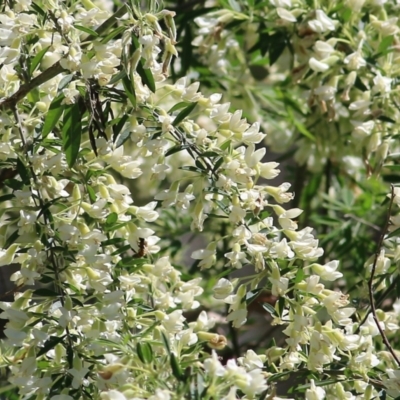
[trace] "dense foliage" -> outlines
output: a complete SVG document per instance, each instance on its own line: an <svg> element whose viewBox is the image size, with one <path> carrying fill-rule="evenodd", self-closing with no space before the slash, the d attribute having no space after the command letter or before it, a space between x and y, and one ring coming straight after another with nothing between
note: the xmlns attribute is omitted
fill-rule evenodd
<svg viewBox="0 0 400 400"><path fill-rule="evenodd" d="M400 245L399 131L400 101L398 82L400 41L397 2L373 0L320 1L262 0L121 1L115 0L2 0L0 18L0 266L17 264L20 270L12 275L14 301L0 301L1 318L7 319L0 355L5 399L91 399L116 400L235 399L349 399L400 398L399 279Z"/></svg>

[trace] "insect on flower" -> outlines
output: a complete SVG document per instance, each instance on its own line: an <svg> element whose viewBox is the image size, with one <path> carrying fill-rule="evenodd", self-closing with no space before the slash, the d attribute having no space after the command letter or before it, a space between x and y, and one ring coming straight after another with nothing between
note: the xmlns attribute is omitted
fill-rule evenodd
<svg viewBox="0 0 400 400"><path fill-rule="evenodd" d="M133 257L136 258L141 258L147 255L147 243L145 239L143 238L139 238L138 245L138 250L136 253Z"/></svg>

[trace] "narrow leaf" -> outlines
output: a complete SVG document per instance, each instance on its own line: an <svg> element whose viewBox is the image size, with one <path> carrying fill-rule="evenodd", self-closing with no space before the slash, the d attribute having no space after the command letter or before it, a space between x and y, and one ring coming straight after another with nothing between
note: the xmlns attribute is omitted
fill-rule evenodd
<svg viewBox="0 0 400 400"><path fill-rule="evenodd" d="M65 106L61 103L64 99L64 95L61 94L54 99L53 99L45 118L42 130L42 138L46 138L50 132L54 129L63 112Z"/></svg>
<svg viewBox="0 0 400 400"><path fill-rule="evenodd" d="M178 360L175 354L171 352L170 357L170 362L172 371L174 376L179 380L183 381L185 380L183 374L183 373Z"/></svg>
<svg viewBox="0 0 400 400"><path fill-rule="evenodd" d="M14 194L10 193L11 194L5 194L7 195L0 196L0 203L6 201L13 199L15 197Z"/></svg>
<svg viewBox="0 0 400 400"><path fill-rule="evenodd" d="M69 167L72 168L78 156L80 147L82 131L81 120L81 111L80 107L78 103L67 106L65 107L63 122L64 122L62 131L63 137L63 148L65 152L67 161Z"/></svg>
<svg viewBox="0 0 400 400"><path fill-rule="evenodd" d="M33 294L34 296L47 297L58 297L59 295L59 294L49 289L43 288L42 288L34 291Z"/></svg>
<svg viewBox="0 0 400 400"><path fill-rule="evenodd" d="M79 25L74 25L75 28L81 31L89 34L90 35L94 37L98 37L99 36L97 32L89 28Z"/></svg>
<svg viewBox="0 0 400 400"><path fill-rule="evenodd" d="M120 134L116 143L116 148L120 147L121 146L130 138L131 134L131 129L127 128L129 129L124 130L121 134L121 136Z"/></svg>
<svg viewBox="0 0 400 400"><path fill-rule="evenodd" d="M277 315L277 313L274 307L268 303L264 303L263 305L262 303L262 306L266 311L272 315L278 316Z"/></svg>
<svg viewBox="0 0 400 400"><path fill-rule="evenodd" d="M315 137L314 136L304 125L295 119L293 121L295 126L301 134L302 134L308 138L313 141L315 141Z"/></svg>
<svg viewBox="0 0 400 400"><path fill-rule="evenodd" d="M143 66L144 64L143 59L138 63L137 68L137 72L140 76L142 80L143 83L147 85L150 90L154 93L155 93L156 89L154 78L150 69L149 68L145 69Z"/></svg>
<svg viewBox="0 0 400 400"><path fill-rule="evenodd" d="M119 72L112 76L111 80L109 81L109 85L112 85L119 81L124 77L126 76L126 74L125 70L124 70L119 71Z"/></svg>
<svg viewBox="0 0 400 400"><path fill-rule="evenodd" d="M180 102L176 104L168 111L168 114L174 113L173 112L186 107L192 103L184 102Z"/></svg>
<svg viewBox="0 0 400 400"><path fill-rule="evenodd" d="M139 358L144 364L150 364L153 360L153 352L151 347L149 343L145 342L143 343L139 342L136 347Z"/></svg>
<svg viewBox="0 0 400 400"><path fill-rule="evenodd" d="M59 83L58 88L59 93L62 89L63 89L71 82L74 77L74 74L69 74L65 76L64 76Z"/></svg>
<svg viewBox="0 0 400 400"><path fill-rule="evenodd" d="M28 181L29 183L30 176L29 172L27 168L22 161L18 158L17 161L17 171L18 173L21 178L22 182L26 184Z"/></svg>
<svg viewBox="0 0 400 400"><path fill-rule="evenodd" d="M161 335L162 341L164 345L165 349L166 349L168 354L171 354L171 352L168 338L167 337L164 332L161 331Z"/></svg>
<svg viewBox="0 0 400 400"><path fill-rule="evenodd" d="M125 93L130 101L133 107L136 108L136 95L133 82L125 75L122 79L122 81L125 91Z"/></svg>
<svg viewBox="0 0 400 400"><path fill-rule="evenodd" d="M126 30L126 27L124 26L120 26L111 32L100 41L102 42L100 43L105 44Z"/></svg>
<svg viewBox="0 0 400 400"><path fill-rule="evenodd" d="M177 145L172 147L165 153L165 157L169 156L173 154L188 148L190 146L186 145Z"/></svg>
<svg viewBox="0 0 400 400"><path fill-rule="evenodd" d="M37 357L39 357L55 347L57 344L63 341L66 335L64 335L60 337L53 336L49 336L51 337L44 343L44 345L39 351L36 356Z"/></svg>
<svg viewBox="0 0 400 400"><path fill-rule="evenodd" d="M176 126L186 118L194 109L197 105L197 102L191 104L180 112L176 117L172 123L173 126Z"/></svg>
<svg viewBox="0 0 400 400"><path fill-rule="evenodd" d="M30 69L29 71L31 76L37 67L40 63L46 53L50 47L51 46L47 46L38 53L32 60L30 65Z"/></svg>

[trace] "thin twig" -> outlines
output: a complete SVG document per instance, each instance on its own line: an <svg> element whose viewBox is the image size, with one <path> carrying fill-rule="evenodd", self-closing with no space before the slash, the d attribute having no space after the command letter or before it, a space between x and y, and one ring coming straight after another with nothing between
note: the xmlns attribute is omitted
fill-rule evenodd
<svg viewBox="0 0 400 400"><path fill-rule="evenodd" d="M50 256L50 261L53 268L56 283L57 283L56 287L60 293L60 298L62 306L65 306L65 295L62 289L61 276L60 278L59 267L54 255L54 240L49 240L49 247L48 251ZM24 151L27 151L27 144L26 140L22 126L21 119L16 106L14 103L12 110L20 136ZM45 210L44 209L45 204L40 193L37 176L29 159L28 158L28 163L32 176L33 181L36 186L37 196L41 210ZM68 326L65 327L68 343L70 347L71 351L73 351L73 343L70 334ZM45 212L43 212L43 216L44 222L46 226L51 226L48 218ZM33 189L30 184L30 190L33 194Z"/></svg>
<svg viewBox="0 0 400 400"><path fill-rule="evenodd" d="M380 325L376 312L375 299L374 301L373 285L374 277L376 270L377 261L383 244L384 238L388 228L390 221L391 212L394 200L395 195L394 191L394 187L395 186L391 185L391 196L384 228L382 230L377 247L377 249L372 267L371 274L370 278L368 282L369 297L371 310L374 320L382 338L387 348L399 366L400 366L400 361L391 345L388 340L386 335L383 329ZM362 324L358 325L361 326Z"/></svg>

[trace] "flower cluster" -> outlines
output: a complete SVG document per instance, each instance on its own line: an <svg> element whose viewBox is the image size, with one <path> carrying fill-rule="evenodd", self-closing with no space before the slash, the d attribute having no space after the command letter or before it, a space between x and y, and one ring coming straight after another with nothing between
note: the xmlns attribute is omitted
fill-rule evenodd
<svg viewBox="0 0 400 400"><path fill-rule="evenodd" d="M287 205L294 199L290 183L273 184L279 174L278 163L262 161L267 150L259 146L266 136L257 122L250 123L218 93L201 93L200 84L185 77L174 81L168 77L170 63L177 54L174 12L156 9L154 2L144 11L135 0L115 9L113 3L85 0L67 5L60 2L6 4L1 16L0 118L2 122L0 160L7 173L3 182L0 265L17 264L21 267L10 279L15 282L14 301L0 302L1 318L8 319L0 363L8 368L9 380L22 398L65 400L91 398L108 400L143 399L163 400L187 398L223 399L275 397L275 382L285 375L306 369L314 376L304 388L306 399L376 398L381 383L391 396L398 385L397 370L391 354L376 351L376 337L380 337L374 316L388 333L398 329L396 316L380 310L360 323L348 295L327 285L342 277L338 261L317 262L324 253L310 227L299 228L297 219L303 210ZM285 341L272 344L263 355L249 350L241 357L224 361L218 355L228 344L222 331L214 332L216 321L201 306L227 304L227 320L237 329L248 320L248 304L266 289L279 300L268 308L273 326L281 326ZM298 13L287 0L268 11L285 27L303 16L297 32L311 42L303 52L312 75L326 72L340 59L332 54L336 43L312 42L317 37L336 31L338 23L319 8L312 13ZM214 49L208 35L222 23L249 19L244 13L223 10L199 21L202 28L195 43L220 56L238 47L227 41L225 50ZM189 229L209 242L191 253L199 272L189 274L179 237ZM375 73L370 95L389 98L390 84L385 76ZM330 116L336 104L319 86L310 94ZM370 269L377 275L387 273L391 263L383 251ZM231 280L227 275L251 264L256 273ZM387 377L376 385L369 373L374 368L387 368ZM329 370L335 378L323 388L314 382ZM349 56L343 63L354 71L364 66ZM228 67L211 57L210 64L216 74ZM202 276L224 268L223 277L211 273L209 283ZM366 113L354 126L370 122ZM374 136L373 126L364 139Z"/></svg>

